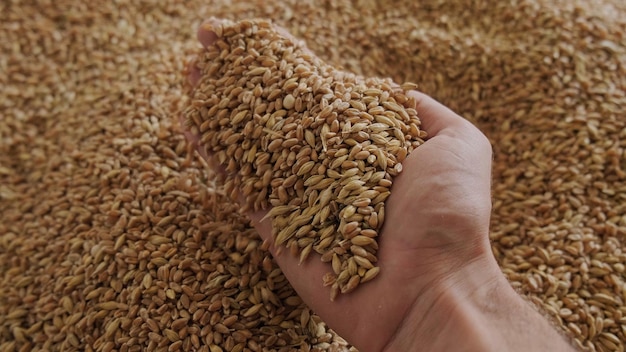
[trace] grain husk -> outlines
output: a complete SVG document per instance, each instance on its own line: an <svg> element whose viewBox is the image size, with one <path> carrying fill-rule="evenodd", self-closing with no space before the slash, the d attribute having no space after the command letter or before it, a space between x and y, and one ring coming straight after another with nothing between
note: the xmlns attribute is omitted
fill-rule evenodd
<svg viewBox="0 0 626 352"><path fill-rule="evenodd" d="M626 326L624 296L626 246L624 138L626 9L621 1L558 1L536 0L512 3L442 1L437 3L364 1L299 2L215 1L189 1L185 3L45 1L3 2L0 6L0 71L0 229L0 351L108 351L169 350L225 351L229 349L327 351L346 350L350 347L304 305L288 305L286 300L295 294L237 206L199 158L189 149L176 121L185 102L184 57L200 49L192 33L210 15L232 19L267 18L286 28L329 64L358 74L418 82L419 89L437 98L483 130L494 146L492 241L493 253L511 284L551 317L559 329L590 351L623 350ZM266 299L273 314L243 317L243 312ZM180 343L170 343L165 328L179 333ZM241 284L226 289L222 285L235 276ZM108 310L98 305L107 301L124 304ZM216 332L217 323L225 326L229 333Z"/></svg>
<svg viewBox="0 0 626 352"><path fill-rule="evenodd" d="M426 133L419 128L421 123L414 108L416 103L401 87L416 86L410 83L399 85L388 79L367 78L335 69L310 53L302 43L281 33L279 28L269 21L255 19L236 22L214 20L203 25L203 30L214 33L217 37L215 43L200 51L193 65L200 73L198 84L191 88L190 100L183 113L183 125L198 143L201 153L218 162L225 171L226 182L234 189L243 186L244 207L248 209L269 211L264 219L271 221L274 245L287 247L304 262L312 250L321 255L342 247L349 241L366 249L375 257L378 247L377 238L384 221L369 221L373 214L379 220L378 212L384 212L385 201L390 194L392 180L401 170L399 162L423 143ZM366 259L354 261L352 252L332 255L332 272L337 275L344 271L350 275L349 280L337 280L341 293L349 293L358 287L361 277L374 266ZM357 266L364 269L357 275ZM234 191L235 200L241 197Z"/></svg>

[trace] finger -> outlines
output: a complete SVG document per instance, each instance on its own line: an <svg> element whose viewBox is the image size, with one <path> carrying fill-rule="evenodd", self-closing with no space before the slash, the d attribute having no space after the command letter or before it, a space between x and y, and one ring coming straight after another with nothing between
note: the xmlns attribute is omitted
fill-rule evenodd
<svg viewBox="0 0 626 352"><path fill-rule="evenodd" d="M445 106L429 96L418 91L413 90L408 92L409 96L414 98L416 102L416 109L420 120L422 124L421 128L427 132L429 137L433 137L437 135L443 130L453 128L466 128L465 122L470 123Z"/></svg>
<svg viewBox="0 0 626 352"><path fill-rule="evenodd" d="M223 21L215 18L210 19L206 20L199 26L196 34L198 40L204 48L207 48L214 44L217 41L218 37L214 30L217 26L221 25L222 22ZM195 58L189 62L187 66L187 77L188 81L192 87L195 87L198 83L201 77L201 71L197 64L197 58Z"/></svg>
<svg viewBox="0 0 626 352"><path fill-rule="evenodd" d="M192 89L193 88L197 85L201 77L201 71L197 64L195 57L194 59L190 61L187 65L187 73L186 71L188 83L191 85Z"/></svg>
<svg viewBox="0 0 626 352"><path fill-rule="evenodd" d="M223 24L224 20L219 19L215 18L211 18L204 21L199 27L197 31L197 38L202 45L206 48L212 45L217 41L218 37L217 33L214 30Z"/></svg>
<svg viewBox="0 0 626 352"><path fill-rule="evenodd" d="M414 98L416 102L416 109L421 122L421 128L428 133L428 140L438 136L443 136L452 137L454 144L450 146L450 150L457 150L463 154L470 156L484 164L485 156L487 160L490 168L491 156L491 146L485 135L474 125L431 97L423 93L414 90L407 92L409 96ZM469 150L462 150L463 146L469 147Z"/></svg>
<svg viewBox="0 0 626 352"><path fill-rule="evenodd" d="M200 135L184 127L186 125L181 116L180 121L181 126L183 126L183 132L189 144L193 147L208 164L212 170L216 171L219 176L225 176L225 169L213 158L209 154L200 144ZM213 17L211 19L205 20L199 27L197 31L197 38L202 45L206 48L214 44L218 38L217 34L212 29L220 25L222 21ZM197 57L195 57L186 65L186 74L188 82L193 89L197 85L201 78L202 74L200 69L197 64Z"/></svg>
<svg viewBox="0 0 626 352"><path fill-rule="evenodd" d="M481 214L490 211L491 170L492 152L490 143L483 133L471 123L424 93L412 91L408 94L415 98L418 115L422 123L422 127L429 135L425 143L412 152L403 162L403 172L395 178L392 193L388 200L389 210L393 207L412 207L411 203L402 203L406 200L428 195L434 191L440 197L454 197L440 203L455 205L458 214L464 214L470 208ZM425 225L432 222L434 227L438 222L436 217L430 213L437 209L422 209L421 215L430 214L421 220ZM414 197L398 197L393 189L416 190ZM488 217L476 217L485 223L480 225L488 226ZM403 200L396 205L398 199Z"/></svg>

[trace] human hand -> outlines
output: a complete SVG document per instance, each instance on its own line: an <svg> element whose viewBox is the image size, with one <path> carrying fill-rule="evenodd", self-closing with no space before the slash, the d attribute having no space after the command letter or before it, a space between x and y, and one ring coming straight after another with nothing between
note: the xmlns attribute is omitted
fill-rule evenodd
<svg viewBox="0 0 626 352"><path fill-rule="evenodd" d="M344 338L361 350L406 350L419 346L425 350L439 350L449 346L450 334L460 335L468 323L484 318L472 310L490 309L490 298L500 297L500 289L508 299L512 292L491 254L488 237L490 211L491 147L485 136L471 124L431 98L419 92L409 92L416 100L416 109L429 138L403 162L403 172L395 178L391 194L386 205L386 220L379 239L378 262L381 271L378 277L349 295L340 295L334 303L328 300L328 288L322 285L322 278L329 266L313 257L300 266L298 258L286 253L278 254L275 247L270 248L277 262L292 285L307 304ZM262 220L264 211L249 214L260 235L267 240L271 240L271 222ZM212 45L218 37L207 27L201 26L197 37L205 47ZM191 67L189 79L193 86L199 80L199 71ZM480 349L484 341L477 340L464 346ZM187 135L193 143L199 136ZM204 158L211 159L199 148Z"/></svg>

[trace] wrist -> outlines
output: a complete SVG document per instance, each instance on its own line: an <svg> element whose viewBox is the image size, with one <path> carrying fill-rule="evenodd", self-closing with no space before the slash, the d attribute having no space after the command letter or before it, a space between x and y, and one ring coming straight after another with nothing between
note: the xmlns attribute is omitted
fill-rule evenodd
<svg viewBox="0 0 626 352"><path fill-rule="evenodd" d="M487 351L500 345L493 334L484 334L479 330L484 330L488 312L493 309L494 299L501 294L501 287L505 285L510 288L495 261L489 256L485 255L463 265L453 272L444 274L446 269L441 268L440 273L431 279L427 287L412 305L403 322L387 345L384 351L412 351L417 347L421 350L443 351L450 350ZM442 264L450 264L442 260Z"/></svg>
<svg viewBox="0 0 626 352"><path fill-rule="evenodd" d="M428 351L528 351L532 350L573 351L573 347L552 326L549 322L513 290L490 253L467 263L453 273L433 280L407 313L403 322L384 349L389 352L421 350Z"/></svg>

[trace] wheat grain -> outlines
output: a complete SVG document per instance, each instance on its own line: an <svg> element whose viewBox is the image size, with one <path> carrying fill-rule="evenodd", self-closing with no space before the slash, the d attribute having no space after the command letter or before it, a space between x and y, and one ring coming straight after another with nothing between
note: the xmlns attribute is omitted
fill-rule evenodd
<svg viewBox="0 0 626 352"><path fill-rule="evenodd" d="M351 203L358 199L359 207L381 203L388 197L391 181L381 187L380 180L396 175L401 171L397 164L386 160L404 159L408 153L423 142L415 110L397 103L410 101L401 89L394 89L388 80L367 79L334 70L288 39L280 36L268 21L243 21L221 24L222 36L202 57L199 67L205 67L199 86L194 89L189 107L185 110L186 124L203 132L200 147L218 156L225 151L235 159L220 159L234 183L248 185L243 192L249 206L256 209L272 206L266 217L272 220L275 245L298 243L291 239L309 232L316 233L343 218L349 222L338 231L320 236L314 242L304 244L299 250L308 250L299 257L304 260L312 249L320 253L337 247L342 239L350 239L360 233L373 238L382 225L381 216L369 221L376 208L359 209ZM238 145L242 130L241 125L260 127L268 134L247 137ZM349 262L351 254L333 255L332 270L338 275L344 262ZM255 51L263 51L265 55L247 61L248 68L240 66L242 55L248 57ZM344 292L352 291L359 280L339 280L341 284L350 284L350 288L339 287ZM393 126L396 132L393 139L380 126ZM216 125L212 116L231 116ZM259 98L253 102L242 98L251 92ZM318 116L303 128L309 112ZM358 115L366 110L376 115L368 119ZM254 117L246 111L263 112L265 117ZM239 94L238 103L231 103L234 90ZM371 269L372 263L364 259L358 262ZM217 97L212 103L204 98L210 95ZM370 137L377 132L383 133L378 139ZM246 85L232 86L227 82L238 82ZM361 246L378 246L360 241ZM300 210L288 206L300 203ZM214 112L208 115L202 114L203 109ZM282 216L290 211L288 222ZM375 118L378 124L370 128ZM415 133L405 135L400 130ZM289 191L295 184L296 192ZM249 125L253 121L262 125ZM329 205L337 209L334 214ZM369 215L367 222L362 215ZM266 48L267 41L273 44ZM388 162L377 162L380 158Z"/></svg>
<svg viewBox="0 0 626 352"><path fill-rule="evenodd" d="M153 6L145 2L93 4L66 0L54 2L7 2L0 13L2 40L0 111L0 272L0 350L168 350L170 342L161 332L187 312L191 315L181 350L223 351L230 336L214 333L209 321L237 315L239 321L228 329L253 332L244 347L256 352L268 343L270 350L346 350L347 343L331 332L331 342L319 317L312 315L307 326L291 329L303 337L297 341L279 324L299 308L282 304L284 297L295 294L283 280L271 280L276 298L268 304L280 318L240 317L261 286L268 290L267 275L276 269L264 246L225 195L230 194L186 144L174 122L185 99L181 76L185 55L194 53L198 45L191 32L207 16L232 18L270 17L304 40L315 53L337 67L368 76L390 76L396 81L419 80L420 88L480 126L494 145L492 249L510 283L555 317L557 323L571 332L580 346L592 350L620 350L624 344L624 219L624 68L624 7L621 1L604 0L599 2L534 0L517 3L403 2L394 3L334 1L331 8L312 2L190 2ZM369 111L354 115L360 106L344 109L351 126L370 120L370 128L347 136L350 143L362 143L365 132L379 145L397 133L374 120L385 113L375 102L384 92L376 88L357 100L366 104ZM317 115L304 116L302 139L313 150L316 136L306 133ZM220 282L249 275L248 286L227 289L209 282ZM403 159L401 149L394 158L371 152L383 169ZM96 305L111 301L128 304L127 310L97 310ZM289 79L283 88L295 97L303 94L300 83ZM171 281L187 287L172 300L165 295ZM340 182L341 174L324 166L315 173ZM372 230L384 212L377 204L367 222ZM330 151L345 134L341 127L326 140ZM248 159L267 164L269 156L249 148ZM114 338L104 338L105 326L120 318ZM161 248L148 242L153 235L172 239ZM257 138L268 132L243 125L245 132ZM284 200L295 195L296 178L285 190ZM226 292L241 308L221 305ZM165 229L154 225L169 215L176 215ZM276 97L285 110L284 89L275 88ZM320 101L318 114L329 106L330 95ZM255 112L263 119L269 106L260 104ZM146 289L141 281L149 272L153 284ZM260 87L244 97L248 101L259 94ZM271 67L274 60L267 58L258 66ZM378 185L391 188L391 181L383 178ZM228 347L241 346L233 336ZM165 305L157 306L152 297L159 297ZM216 117L218 109L201 113ZM299 311L292 324L301 325ZM253 57L242 57L240 62L248 64ZM345 170L361 166L347 162ZM228 93L232 101L236 87Z"/></svg>

